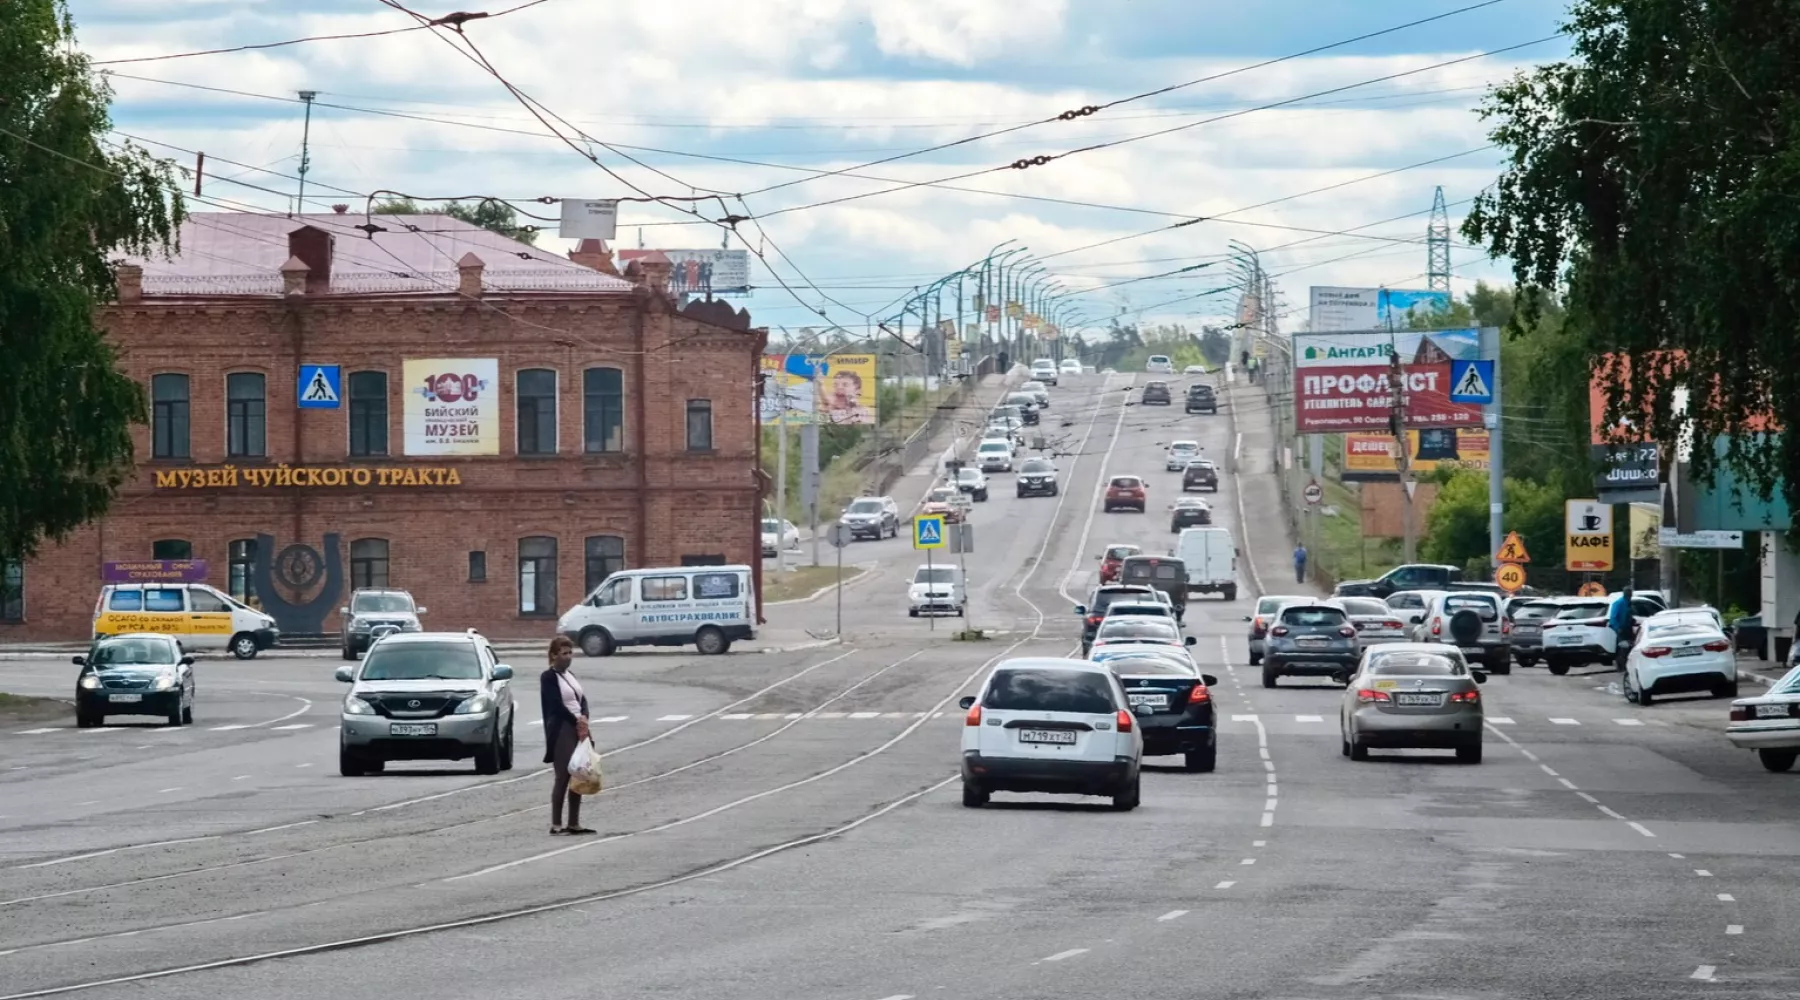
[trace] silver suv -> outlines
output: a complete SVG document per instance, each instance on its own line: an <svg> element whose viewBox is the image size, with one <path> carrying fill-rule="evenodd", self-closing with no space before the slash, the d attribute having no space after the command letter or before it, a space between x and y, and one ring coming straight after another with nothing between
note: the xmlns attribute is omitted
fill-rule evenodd
<svg viewBox="0 0 1800 1000"><path fill-rule="evenodd" d="M348 777L381 772L389 760L459 760L473 757L477 773L494 774L513 767L515 702L511 691L512 667L498 663L489 640L472 630L465 633L412 633L387 636L373 646L360 665L339 667L336 678L352 686L341 708L340 773Z"/></svg>
<svg viewBox="0 0 1800 1000"><path fill-rule="evenodd" d="M352 593L349 603L339 609L341 620L341 654L343 659L352 660L369 649L375 640L385 635L399 633L415 633L421 631L419 616L426 613L426 608L417 606L409 592L395 589L358 589Z"/></svg>

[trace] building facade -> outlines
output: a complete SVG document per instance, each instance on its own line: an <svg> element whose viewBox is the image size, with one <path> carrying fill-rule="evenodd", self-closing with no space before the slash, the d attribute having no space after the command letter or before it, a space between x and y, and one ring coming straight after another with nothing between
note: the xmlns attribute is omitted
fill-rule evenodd
<svg viewBox="0 0 1800 1000"><path fill-rule="evenodd" d="M102 318L127 373L146 387L150 423L135 430L138 467L106 518L8 572L16 586L0 611L0 641L86 639L107 563L198 559L206 582L273 614L286 635L336 633L344 600L355 587L407 588L426 609L427 629L477 628L494 637L549 637L556 618L620 567L718 563L760 564L759 522L763 490L757 418L758 359L766 339L743 312L709 301L679 309L667 293L667 262L642 259L620 276L593 267L591 247L573 262L443 216L197 215L183 227L178 257L127 262L119 271L120 300Z"/></svg>

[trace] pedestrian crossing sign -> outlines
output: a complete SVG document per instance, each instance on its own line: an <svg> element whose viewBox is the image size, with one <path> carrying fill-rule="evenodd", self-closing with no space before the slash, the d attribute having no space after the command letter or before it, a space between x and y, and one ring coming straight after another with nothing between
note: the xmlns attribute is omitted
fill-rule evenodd
<svg viewBox="0 0 1800 1000"><path fill-rule="evenodd" d="M1454 403L1489 405L1495 402L1493 389L1495 365L1494 360L1452 360L1449 400Z"/></svg>
<svg viewBox="0 0 1800 1000"><path fill-rule="evenodd" d="M1517 531L1509 532L1495 556L1497 563L1506 563L1525 564L1531 561L1524 543Z"/></svg>
<svg viewBox="0 0 1800 1000"><path fill-rule="evenodd" d="M945 520L941 515L920 515L913 520L913 548L918 549L936 549L945 547L947 543Z"/></svg>
<svg viewBox="0 0 1800 1000"><path fill-rule="evenodd" d="M341 366L300 365L297 383L297 404L299 408L340 408L342 395L341 386Z"/></svg>

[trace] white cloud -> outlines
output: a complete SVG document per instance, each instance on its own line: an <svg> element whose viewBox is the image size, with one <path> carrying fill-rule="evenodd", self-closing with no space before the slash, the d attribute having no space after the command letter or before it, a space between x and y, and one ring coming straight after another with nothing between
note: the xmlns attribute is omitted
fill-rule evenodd
<svg viewBox="0 0 1800 1000"><path fill-rule="evenodd" d="M887 54L935 60L969 68L983 58L1020 50L1028 53L1042 50L1062 34L1066 0L934 0L928 3L895 3L890 0L875 0L868 5L880 50Z"/></svg>

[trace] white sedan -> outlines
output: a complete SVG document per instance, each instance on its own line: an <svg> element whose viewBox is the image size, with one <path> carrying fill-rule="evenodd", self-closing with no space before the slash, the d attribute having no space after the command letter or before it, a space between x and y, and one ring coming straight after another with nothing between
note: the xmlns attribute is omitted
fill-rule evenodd
<svg viewBox="0 0 1800 1000"><path fill-rule="evenodd" d="M766 518L762 521L761 534L762 553L766 557L772 557L781 549L797 549L800 544L800 531L792 522L781 519Z"/></svg>
<svg viewBox="0 0 1800 1000"><path fill-rule="evenodd" d="M1732 744L1741 749L1755 750L1765 768L1773 772L1787 772L1800 757L1800 666L1796 666L1763 695L1735 700L1732 705L1726 735Z"/></svg>
<svg viewBox="0 0 1800 1000"><path fill-rule="evenodd" d="M1714 697L1737 697L1738 679L1732 642L1719 627L1705 621L1693 620L1658 621L1657 617L1643 619L1641 631L1627 658L1623 686L1626 699L1648 708L1655 698L1679 693L1708 692Z"/></svg>

